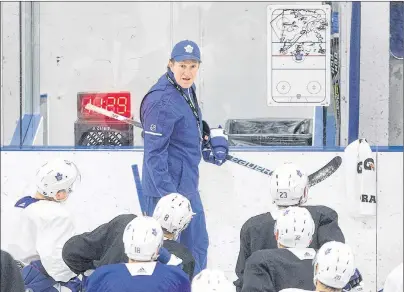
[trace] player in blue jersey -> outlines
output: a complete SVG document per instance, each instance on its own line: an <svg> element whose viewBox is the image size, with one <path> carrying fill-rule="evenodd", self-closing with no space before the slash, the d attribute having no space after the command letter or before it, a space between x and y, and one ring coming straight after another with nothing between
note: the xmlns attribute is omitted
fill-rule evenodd
<svg viewBox="0 0 404 292"><path fill-rule="evenodd" d="M126 227L123 235L123 239L125 252L129 259L127 263L106 265L97 268L88 278L84 287L86 292L187 292L191 291L190 283L188 275L178 266L172 266L163 264L157 261L158 254L160 249L163 244L163 231L161 226L156 219L144 216L134 218Z"/></svg>

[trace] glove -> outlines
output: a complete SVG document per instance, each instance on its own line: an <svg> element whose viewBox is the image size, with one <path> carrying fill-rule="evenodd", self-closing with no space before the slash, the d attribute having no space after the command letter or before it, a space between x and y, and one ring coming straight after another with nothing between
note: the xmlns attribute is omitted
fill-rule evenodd
<svg viewBox="0 0 404 292"><path fill-rule="evenodd" d="M158 261L164 264L166 264L170 261L171 255L167 249L163 247L161 247L159 253L159 255L157 259Z"/></svg>
<svg viewBox="0 0 404 292"><path fill-rule="evenodd" d="M211 129L210 134L210 147L213 155L215 159L215 164L220 165L222 165L226 160L229 150L228 136L225 134L223 129L222 129L220 125L219 128L213 129Z"/></svg>
<svg viewBox="0 0 404 292"><path fill-rule="evenodd" d="M363 284L362 280L363 280L362 276L358 269L357 270L356 268L354 273L351 277L348 283L343 289L343 291L363 291Z"/></svg>
<svg viewBox="0 0 404 292"><path fill-rule="evenodd" d="M77 292L82 291L82 281L78 278L80 277L76 277L71 279L67 282L60 282L60 285L64 287L68 288L73 292Z"/></svg>

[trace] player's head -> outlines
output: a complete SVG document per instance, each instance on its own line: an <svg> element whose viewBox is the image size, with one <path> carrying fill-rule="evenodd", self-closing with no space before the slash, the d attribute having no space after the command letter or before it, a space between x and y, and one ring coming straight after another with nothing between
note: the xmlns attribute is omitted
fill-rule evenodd
<svg viewBox="0 0 404 292"><path fill-rule="evenodd" d="M196 275L192 281L192 285L191 290L193 292L232 292L235 290L233 285L226 277L222 271L209 269L204 269L200 273Z"/></svg>
<svg viewBox="0 0 404 292"><path fill-rule="evenodd" d="M195 214L192 210L190 202L187 198L177 193L173 193L162 197L158 202L154 211L153 216L156 220L158 220L164 231L168 235L172 235L174 240L176 240L181 232L187 227Z"/></svg>
<svg viewBox="0 0 404 292"><path fill-rule="evenodd" d="M130 260L137 261L155 261L159 255L159 251L163 243L163 232L161 227L158 221L151 217L144 216L140 216L135 218L130 222L127 225L124 231L123 238L124 247L125 253Z"/></svg>
<svg viewBox="0 0 404 292"><path fill-rule="evenodd" d="M314 284L317 286L321 284L339 291L347 285L351 277L355 273L354 257L351 248L347 245L343 243L332 241L324 244L319 250L313 262L314 268Z"/></svg>
<svg viewBox="0 0 404 292"><path fill-rule="evenodd" d="M81 175L77 167L73 162L59 158L57 158L47 162L38 169L36 176L36 180L37 192L46 198L56 201L62 201L66 200L69 194L73 192L74 188L81 180Z"/></svg>
<svg viewBox="0 0 404 292"><path fill-rule="evenodd" d="M307 248L311 243L315 228L314 222L310 213L306 208L300 207L289 207L280 211L274 227L274 231L278 244L288 248Z"/></svg>
<svg viewBox="0 0 404 292"><path fill-rule="evenodd" d="M275 204L280 207L293 206L304 204L307 200L309 186L308 183L308 177L301 168L293 164L289 163L286 163L281 166L275 169L271 176L270 189L271 195L273 199Z"/></svg>

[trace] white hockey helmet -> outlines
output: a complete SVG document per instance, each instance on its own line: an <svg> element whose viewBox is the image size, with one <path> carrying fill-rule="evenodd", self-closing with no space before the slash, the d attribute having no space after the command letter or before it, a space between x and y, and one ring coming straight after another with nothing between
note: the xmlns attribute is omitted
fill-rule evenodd
<svg viewBox="0 0 404 292"><path fill-rule="evenodd" d="M205 269L195 276L192 282L191 292L234 292L235 288L231 282L227 279L223 272L219 270Z"/></svg>
<svg viewBox="0 0 404 292"><path fill-rule="evenodd" d="M355 271L354 257L351 248L346 244L339 242L332 241L324 244L319 250L313 262L314 268L314 285L316 285L317 280L326 286L338 289L344 288L348 283Z"/></svg>
<svg viewBox="0 0 404 292"><path fill-rule="evenodd" d="M158 220L163 229L170 233L174 234L175 240L176 240L181 232L188 226L192 219L195 214L192 210L191 204L189 200L185 197L180 194L176 193L172 193L162 197L158 202L154 211L153 216L156 220Z"/></svg>
<svg viewBox="0 0 404 292"><path fill-rule="evenodd" d="M274 228L274 234L278 236L277 241L284 246L290 248L296 247L297 248L306 248L310 245L315 229L315 224L310 213L306 208L302 207L289 207L283 210L280 210L279 216L276 221Z"/></svg>
<svg viewBox="0 0 404 292"><path fill-rule="evenodd" d="M144 216L140 216L135 218L130 222L129 222L124 231L123 238L124 247L125 253L128 257L130 259L138 261L152 261L156 260L159 254L159 251L163 243L163 231L158 221L152 217Z"/></svg>
<svg viewBox="0 0 404 292"><path fill-rule="evenodd" d="M308 191L309 188L307 175L297 166L290 163L286 163L281 166L275 169L271 176L270 189L271 195L274 201L277 206L293 206L303 204L307 201Z"/></svg>
<svg viewBox="0 0 404 292"><path fill-rule="evenodd" d="M46 197L55 198L58 192L65 191L67 195L73 192L74 188L77 184L81 182L81 175L77 167L73 162L61 158L57 158L47 162L41 166L37 172L36 177L36 181L37 191Z"/></svg>

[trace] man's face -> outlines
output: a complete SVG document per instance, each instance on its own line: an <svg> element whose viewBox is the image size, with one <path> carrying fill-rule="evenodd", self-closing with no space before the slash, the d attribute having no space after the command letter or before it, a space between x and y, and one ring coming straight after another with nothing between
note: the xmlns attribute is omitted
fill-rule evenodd
<svg viewBox="0 0 404 292"><path fill-rule="evenodd" d="M191 87L197 75L199 68L199 64L197 61L193 60L183 60L185 61L175 62L171 62L170 61L169 66L174 75L177 84L186 89Z"/></svg>

